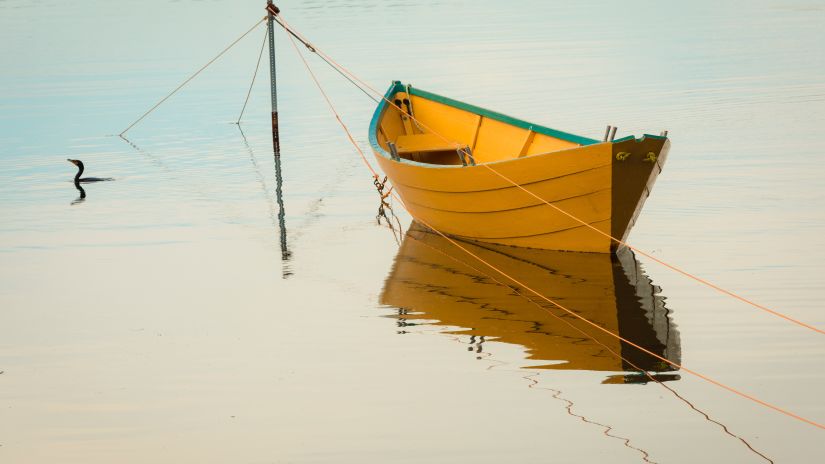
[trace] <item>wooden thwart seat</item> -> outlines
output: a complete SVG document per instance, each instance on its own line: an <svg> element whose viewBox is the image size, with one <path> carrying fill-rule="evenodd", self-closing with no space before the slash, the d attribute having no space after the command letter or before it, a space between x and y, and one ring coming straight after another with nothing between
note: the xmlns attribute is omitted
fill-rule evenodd
<svg viewBox="0 0 825 464"><path fill-rule="evenodd" d="M395 143L396 147L399 154L412 153L421 153L447 151L454 151L460 148L466 148L466 145L449 142L434 134L417 134L413 135L399 135Z"/></svg>

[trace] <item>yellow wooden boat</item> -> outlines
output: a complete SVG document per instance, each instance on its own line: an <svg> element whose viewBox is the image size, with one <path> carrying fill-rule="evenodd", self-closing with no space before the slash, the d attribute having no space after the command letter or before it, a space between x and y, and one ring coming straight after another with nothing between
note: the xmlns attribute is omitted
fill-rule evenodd
<svg viewBox="0 0 825 464"><path fill-rule="evenodd" d="M584 370L610 372L604 382L612 383L645 382L649 378L636 372L631 365L553 315L559 316L642 369L659 374L659 381L678 378L671 366L583 323L524 289L514 286L527 299L496 283L477 269L480 264L452 246L447 239L414 222L405 237L383 289L381 303L398 309L399 324L405 331L416 324L430 324L482 340L521 345L535 368ZM583 317L673 362L681 363L681 349L679 331L672 322L659 290L642 271L631 250L623 249L615 254L573 253L550 250L535 250L469 241L461 243L475 254L552 300L560 302Z"/></svg>
<svg viewBox="0 0 825 464"><path fill-rule="evenodd" d="M434 94L395 81L384 96L404 111L381 100L372 118L369 135L377 160L414 217L442 232L458 237L478 241L533 248L591 252L611 252L618 248L615 242L565 215L515 186L514 183L608 235L624 241L637 217L664 162L670 143L665 135L631 136L604 142L548 128Z"/></svg>

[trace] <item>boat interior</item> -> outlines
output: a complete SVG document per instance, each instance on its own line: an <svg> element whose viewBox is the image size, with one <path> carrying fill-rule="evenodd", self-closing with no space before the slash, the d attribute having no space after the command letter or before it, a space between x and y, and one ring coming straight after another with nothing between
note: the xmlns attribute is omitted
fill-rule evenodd
<svg viewBox="0 0 825 464"><path fill-rule="evenodd" d="M395 106L385 103L375 130L378 144L396 160L408 160L423 163L441 165L471 165L529 156L573 148L598 141L535 125L497 113L399 84L388 93L388 98Z"/></svg>

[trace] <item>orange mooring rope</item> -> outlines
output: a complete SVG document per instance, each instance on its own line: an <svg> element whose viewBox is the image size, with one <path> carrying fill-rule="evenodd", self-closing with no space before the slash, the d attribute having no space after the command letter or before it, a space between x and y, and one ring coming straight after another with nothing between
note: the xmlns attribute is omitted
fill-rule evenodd
<svg viewBox="0 0 825 464"><path fill-rule="evenodd" d="M541 310L547 312L556 319L573 329L585 337L593 341L615 356L628 364L638 371L670 392L678 399L686 404L692 409L704 416L707 421L717 424L725 433L733 438L737 439L742 443L751 451L771 463L775 462L755 449L749 442L740 436L733 433L722 423L713 419L706 413L698 408L692 403L683 397L672 388L608 346L589 333L572 324L573 323L561 317L522 293L515 287L502 282L489 274L437 248L414 236L410 236L415 240L440 254L485 276L500 286L508 289L524 299Z"/></svg>
<svg viewBox="0 0 825 464"><path fill-rule="evenodd" d="M744 398L798 420L821 429L825 430L825 425L809 419L731 387L710 377L671 361L609 330L602 327L531 288L467 249L448 236L433 227L424 220L418 219L422 223L461 250L513 282L560 309L599 330L643 352L675 367ZM347 137L356 150L367 167L372 172L374 177L378 177L377 171L373 167L343 121L306 60L292 37L288 35L293 46L296 50L316 85L324 97L330 109L346 133ZM404 201L393 191L392 195L410 213Z"/></svg>
<svg viewBox="0 0 825 464"><path fill-rule="evenodd" d="M478 165L486 168L509 183L575 221L616 243L625 246L642 255L674 271L726 295L732 297L756 308L818 333L825 335L825 331L807 323L801 321L781 312L774 310L731 291L723 288L709 281L656 257L651 254L609 234L602 231L597 228L551 203L525 188L487 164L482 163ZM323 59L329 63L340 68L342 72L348 74L353 79L383 99L390 105L401 111L405 111L396 105L382 94L315 46L313 44L311 49ZM293 29L281 16L277 14L276 18L286 31L308 44L309 43L304 36ZM442 135L414 117L410 115L413 120L446 142L454 144L458 149L458 144Z"/></svg>
<svg viewBox="0 0 825 464"><path fill-rule="evenodd" d="M365 155L358 145L348 128L339 115L327 94L324 90L313 71L301 52L295 41L291 35L287 35L291 43L308 71L316 86L319 90L336 119L344 130L350 142L356 147L359 154L366 165L373 175L373 179L379 179L379 175L369 162Z"/></svg>
<svg viewBox="0 0 825 464"><path fill-rule="evenodd" d="M819 428L825 430L825 425L808 419L743 392L713 379L705 375L669 360L617 334L612 332L585 318L557 302L543 295L529 287L459 244L454 240L441 232L433 228L424 221L420 221L425 225L466 253L510 280L539 297L595 328L628 344L647 354L715 385L769 408ZM406 210L406 206L400 198L394 195L402 204Z"/></svg>

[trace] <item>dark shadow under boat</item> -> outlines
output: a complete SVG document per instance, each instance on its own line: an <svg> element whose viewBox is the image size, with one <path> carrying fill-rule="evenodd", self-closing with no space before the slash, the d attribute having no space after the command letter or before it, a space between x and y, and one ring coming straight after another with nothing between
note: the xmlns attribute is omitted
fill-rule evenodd
<svg viewBox="0 0 825 464"><path fill-rule="evenodd" d="M644 383L651 379L633 367L631 363L662 381L679 379L672 366L590 326L502 276L422 225L413 222L405 237L381 296L381 304L398 308L397 317L406 325L426 324L454 328L449 332L469 335L473 338L519 345L525 348L529 360L537 362L531 368L585 370L611 372L604 383ZM582 317L675 363L681 363L680 333L671 321L660 290L644 273L631 251L626 249L614 254L566 252L530 249L462 241L462 246L532 289L573 311ZM622 357L611 353L605 346Z"/></svg>

